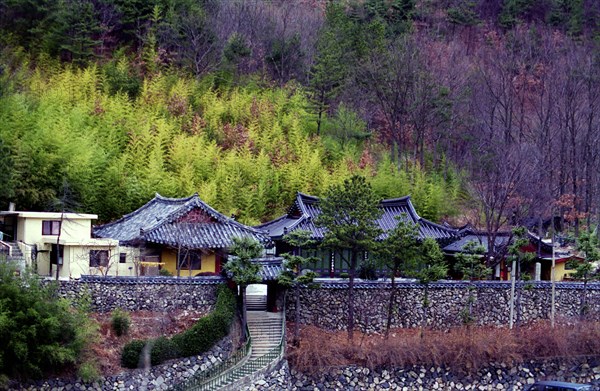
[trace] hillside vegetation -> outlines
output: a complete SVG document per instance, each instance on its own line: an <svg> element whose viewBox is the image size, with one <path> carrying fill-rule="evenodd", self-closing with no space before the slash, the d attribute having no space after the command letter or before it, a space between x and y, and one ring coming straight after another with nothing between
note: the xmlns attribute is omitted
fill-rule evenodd
<svg viewBox="0 0 600 391"><path fill-rule="evenodd" d="M2 157L8 181L3 189L5 200L16 198L20 208L44 209L51 199L63 197L65 188L80 210L98 213L104 221L127 213L149 200L158 192L164 196L181 197L198 192L202 199L225 214L235 214L242 222L253 223L277 216L289 206L298 191L319 195L332 183L338 183L357 171L371 178L373 186L382 197L412 193L424 215L436 219L453 211L452 201L457 200L460 184L455 175L448 175L445 181L435 173L426 173L417 164L400 171L379 145L358 141L341 143L336 139L316 136L310 115L306 111L307 101L301 88L293 85L267 88L251 86L216 89L211 78L198 80L175 74L154 74L144 79L138 96L133 100L123 93L110 94L110 80L96 65L80 69L60 66L51 71L39 66L33 70L22 69L6 95L0 99L0 134L5 152Z"/></svg>
<svg viewBox="0 0 600 391"><path fill-rule="evenodd" d="M492 232L508 226L559 215L567 228L591 227L598 222L600 181L600 2L577 0L451 0L229 1L155 0L149 1L87 0L56 2L0 1L0 125L0 206L15 200L19 209L50 209L59 199L71 209L97 213L104 222L137 208L158 192L167 196L186 196L196 192L212 206L249 224L267 220L283 212L298 191L319 195L329 186L357 173L367 176L380 198L411 194L420 214L436 221L452 215Z"/></svg>

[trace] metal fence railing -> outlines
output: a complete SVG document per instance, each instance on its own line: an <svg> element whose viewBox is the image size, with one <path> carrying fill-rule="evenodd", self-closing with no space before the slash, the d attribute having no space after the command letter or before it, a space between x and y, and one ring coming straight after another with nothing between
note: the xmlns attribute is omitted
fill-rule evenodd
<svg viewBox="0 0 600 391"><path fill-rule="evenodd" d="M248 361L252 351L252 339L247 327L246 330L248 337L247 341L243 348L239 350L233 355L225 361L207 370L196 375L187 381L172 388L172 390L179 391L200 391L217 390L222 387L230 384L265 367L273 362L282 358L285 352L286 335L285 320L286 301L284 297L284 302L282 314L282 320L280 325L282 332L277 346L273 347L269 352L254 359Z"/></svg>
<svg viewBox="0 0 600 391"><path fill-rule="evenodd" d="M196 374L185 382L178 384L171 389L175 391L194 390L204 390L211 389L218 380L223 380L222 376L226 375L229 370L236 367L241 361L248 357L251 354L252 338L246 325L246 330L247 340L243 347L238 350L224 361L211 367L211 368Z"/></svg>

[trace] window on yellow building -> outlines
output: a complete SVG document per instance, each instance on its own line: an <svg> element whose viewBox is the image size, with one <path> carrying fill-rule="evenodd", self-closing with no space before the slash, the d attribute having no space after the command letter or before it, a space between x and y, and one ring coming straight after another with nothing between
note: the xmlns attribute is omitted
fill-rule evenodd
<svg viewBox="0 0 600 391"><path fill-rule="evenodd" d="M43 220L42 223L42 235L56 235L56 236L60 234L60 230L61 224L60 220Z"/></svg>
<svg viewBox="0 0 600 391"><path fill-rule="evenodd" d="M109 262L108 250L90 250L89 255L89 266L92 267L107 267Z"/></svg>

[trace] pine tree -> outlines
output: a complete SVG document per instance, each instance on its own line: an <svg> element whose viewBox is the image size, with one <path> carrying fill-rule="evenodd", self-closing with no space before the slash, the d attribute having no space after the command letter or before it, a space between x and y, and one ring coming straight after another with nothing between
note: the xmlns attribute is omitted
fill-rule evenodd
<svg viewBox="0 0 600 391"><path fill-rule="evenodd" d="M348 267L349 274L348 297L348 340L353 341L354 323L354 282L359 259L364 253L374 249L376 239L382 232L376 222L382 212L378 206L379 200L363 176L354 176L344 181L343 185L333 185L329 188L320 202L321 213L315 220L315 224L326 229L322 246L340 253L349 252L349 259L344 259Z"/></svg>
<svg viewBox="0 0 600 391"><path fill-rule="evenodd" d="M301 311L300 290L302 286L310 285L317 276L315 272L303 269L309 264L315 262L316 257L307 257L300 254L303 252L315 247L316 243L311 237L311 232L303 230L296 230L284 236L284 241L293 248L293 252L284 254L284 267L282 272L278 277L278 282L283 286L294 289L295 299L295 314L293 343L296 347L300 345L300 331L299 333Z"/></svg>
<svg viewBox="0 0 600 391"><path fill-rule="evenodd" d="M260 270L260 265L251 261L262 254L263 246L257 241L248 237L235 237L229 251L232 256L224 265L224 269L228 272L235 283L240 287L242 306L242 327L245 331L247 323L246 312L246 289L248 285L261 282L262 280L259 274Z"/></svg>
<svg viewBox="0 0 600 391"><path fill-rule="evenodd" d="M386 339L389 334L391 326L393 313L396 297L396 276L401 275L407 276L414 267L412 265L419 254L420 243L418 226L408 221L408 217L404 214L397 217L398 223L392 231L388 232L388 236L378 247L378 253L379 263L385 267L389 272L391 279L391 289L388 307L386 330Z"/></svg>

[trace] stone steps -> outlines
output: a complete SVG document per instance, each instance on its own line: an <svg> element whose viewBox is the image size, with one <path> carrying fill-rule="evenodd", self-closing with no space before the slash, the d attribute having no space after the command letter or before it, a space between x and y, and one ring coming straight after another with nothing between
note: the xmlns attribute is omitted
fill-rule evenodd
<svg viewBox="0 0 600 391"><path fill-rule="evenodd" d="M267 303L267 296L265 295L247 295L246 298L246 306L248 311L266 311Z"/></svg>

